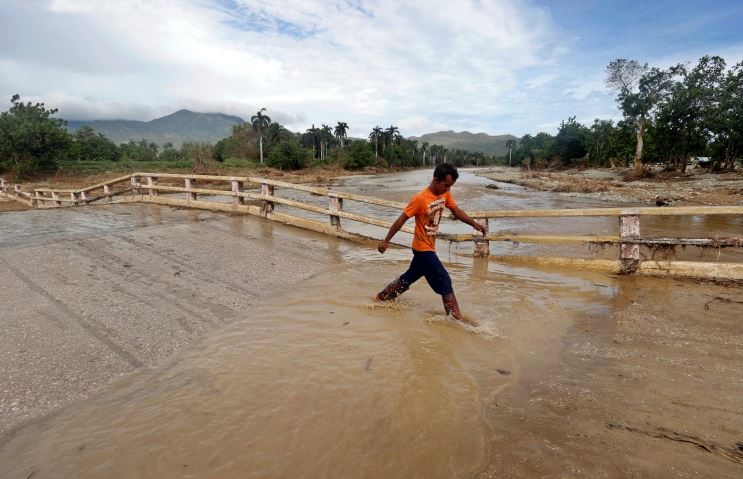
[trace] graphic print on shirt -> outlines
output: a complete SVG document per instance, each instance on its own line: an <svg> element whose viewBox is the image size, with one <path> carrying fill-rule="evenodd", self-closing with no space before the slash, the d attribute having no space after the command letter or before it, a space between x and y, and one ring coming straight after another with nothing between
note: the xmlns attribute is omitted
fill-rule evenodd
<svg viewBox="0 0 743 479"><path fill-rule="evenodd" d="M445 201L442 197L428 204L428 206L425 215L425 220L424 227L428 235L434 237L437 233L445 205Z"/></svg>

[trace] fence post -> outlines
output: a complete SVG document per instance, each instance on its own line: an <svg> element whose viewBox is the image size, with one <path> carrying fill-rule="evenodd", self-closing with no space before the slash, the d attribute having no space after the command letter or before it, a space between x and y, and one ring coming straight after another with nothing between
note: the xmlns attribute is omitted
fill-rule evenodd
<svg viewBox="0 0 743 479"><path fill-rule="evenodd" d="M83 203L86 206L90 204L90 197L87 191L82 191L80 192L79 193L79 198Z"/></svg>
<svg viewBox="0 0 743 479"><path fill-rule="evenodd" d="M1 192L6 193L7 191L7 186L6 182L4 178L0 178L0 191L3 191Z"/></svg>
<svg viewBox="0 0 743 479"><path fill-rule="evenodd" d="M473 253L474 257L488 257L490 253L489 246L489 241L486 237L489 231L489 227L488 218L476 218L475 221L485 227L485 235L480 237L480 233L478 230L474 230L473 235L474 251Z"/></svg>
<svg viewBox="0 0 743 479"><path fill-rule="evenodd" d="M39 208L42 203L41 202L41 195L39 191L38 190L34 190L34 194L32 200L32 207L35 208Z"/></svg>
<svg viewBox="0 0 743 479"><path fill-rule="evenodd" d="M51 196L54 201L54 206L57 207L61 207L62 205L61 201L59 201L59 193L55 191L51 191Z"/></svg>
<svg viewBox="0 0 743 479"><path fill-rule="evenodd" d="M336 228L341 228L340 216L337 215L338 212L342 210L343 203L343 199L338 197L336 193L329 193L329 202L330 220L330 224Z"/></svg>
<svg viewBox="0 0 743 479"><path fill-rule="evenodd" d="M244 189L243 186L243 181L233 180L231 182L233 194L242 193ZM233 196L233 206L237 207L237 206L245 204L245 198L242 196Z"/></svg>
<svg viewBox="0 0 743 479"><path fill-rule="evenodd" d="M72 205L78 205L78 200L77 193L73 192L70 192L70 196L73 201Z"/></svg>
<svg viewBox="0 0 743 479"><path fill-rule="evenodd" d="M639 245L631 242L625 242L622 240L631 240L640 238L640 219L639 215L633 214L619 216L619 230L621 243L620 244L620 268L623 273L630 273L636 270L639 265L640 258Z"/></svg>
<svg viewBox="0 0 743 479"><path fill-rule="evenodd" d="M261 213L263 216L267 216L268 214L273 212L274 208L274 203L268 200L262 200ZM266 183L261 183L261 195L265 197L266 196L274 196L274 186Z"/></svg>
<svg viewBox="0 0 743 479"><path fill-rule="evenodd" d="M191 192L192 187L195 186L196 181L190 178L184 178L184 182L187 195L187 202L196 201L197 199L197 193Z"/></svg>
<svg viewBox="0 0 743 479"><path fill-rule="evenodd" d="M139 177L135 176L132 176L130 180L132 190L135 195L140 195L141 193L141 189L140 191L141 186L141 182L139 181Z"/></svg>
<svg viewBox="0 0 743 479"><path fill-rule="evenodd" d="M14 184L14 193L17 200L20 197L21 189L20 185L16 184L15 186Z"/></svg>
<svg viewBox="0 0 743 479"><path fill-rule="evenodd" d="M158 195L158 191L152 188L152 186L156 186L158 178L157 177L147 176L147 185L149 189L149 194L150 198L151 198Z"/></svg>
<svg viewBox="0 0 743 479"><path fill-rule="evenodd" d="M109 203L113 201L112 190L110 185L106 184L105 186L104 184L104 195L106 196L107 200Z"/></svg>

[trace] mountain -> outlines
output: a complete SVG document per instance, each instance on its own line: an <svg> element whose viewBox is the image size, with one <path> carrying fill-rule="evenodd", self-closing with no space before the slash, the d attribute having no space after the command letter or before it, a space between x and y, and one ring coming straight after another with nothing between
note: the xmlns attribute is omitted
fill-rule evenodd
<svg viewBox="0 0 743 479"><path fill-rule="evenodd" d="M144 139L155 142L161 146L170 141L177 148L184 142L193 141L215 143L221 139L231 135L232 125L244 123L244 120L236 116L232 116L219 113L198 113L183 109L163 117L146 122L139 121L121 120L68 121L67 129L73 132L84 126L89 126L118 144L127 142L131 139L137 140Z"/></svg>
<svg viewBox="0 0 743 479"><path fill-rule="evenodd" d="M460 132L450 130L425 134L419 137L414 137L420 143L425 142L442 146L448 149L458 149L473 152L481 152L487 155L495 155L502 156L507 153L506 143L510 138L518 142L519 138L510 134L493 136L483 133L474 134L466 131Z"/></svg>

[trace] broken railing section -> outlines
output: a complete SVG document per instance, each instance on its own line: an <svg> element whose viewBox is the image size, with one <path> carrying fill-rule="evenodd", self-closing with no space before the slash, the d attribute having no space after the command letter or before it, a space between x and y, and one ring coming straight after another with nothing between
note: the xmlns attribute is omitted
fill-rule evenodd
<svg viewBox="0 0 743 479"><path fill-rule="evenodd" d="M743 280L743 265L732 263L714 263L671 261L641 261L640 246L656 247L693 246L713 248L743 247L743 238L645 238L641 237L640 222L641 216L743 215L743 206L718 206L713 207L668 207L474 211L467 213L486 228L485 236L475 230L470 234L438 234L439 238L454 242L472 241L474 256L504 261L552 266L578 267L620 273L723 278ZM225 212L257 215L272 220L344 238L364 237L344 230L340 221L344 219L388 229L393 222L350 212L344 209L344 200L376 205L401 211L406 204L378 198L262 178L156 173L135 173L79 190L36 189L31 193L23 192L19 185L10 185L0 177L0 195L40 208L86 205L96 202L145 202ZM587 216L618 217L618 235L554 235L490 233L490 219L549 217L583 217ZM619 245L619 260L552 258L528 256L490 256L490 241L551 244L576 243L598 245ZM275 195L277 187L327 197L327 208ZM328 216L329 222L324 223L276 211L276 204ZM231 197L230 202L212 200L220 197ZM405 226L402 231L413 234L413 228ZM216 185L223 184L230 189L219 189Z"/></svg>

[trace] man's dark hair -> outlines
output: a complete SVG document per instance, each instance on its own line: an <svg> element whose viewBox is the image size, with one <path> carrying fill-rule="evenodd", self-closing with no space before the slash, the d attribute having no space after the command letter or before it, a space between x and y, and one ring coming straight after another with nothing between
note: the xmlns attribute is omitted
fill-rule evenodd
<svg viewBox="0 0 743 479"><path fill-rule="evenodd" d="M433 174L434 178L440 181L444 181L448 175L451 175L452 180L456 181L459 175L457 169L452 165L448 163L442 163L437 165L435 169Z"/></svg>

